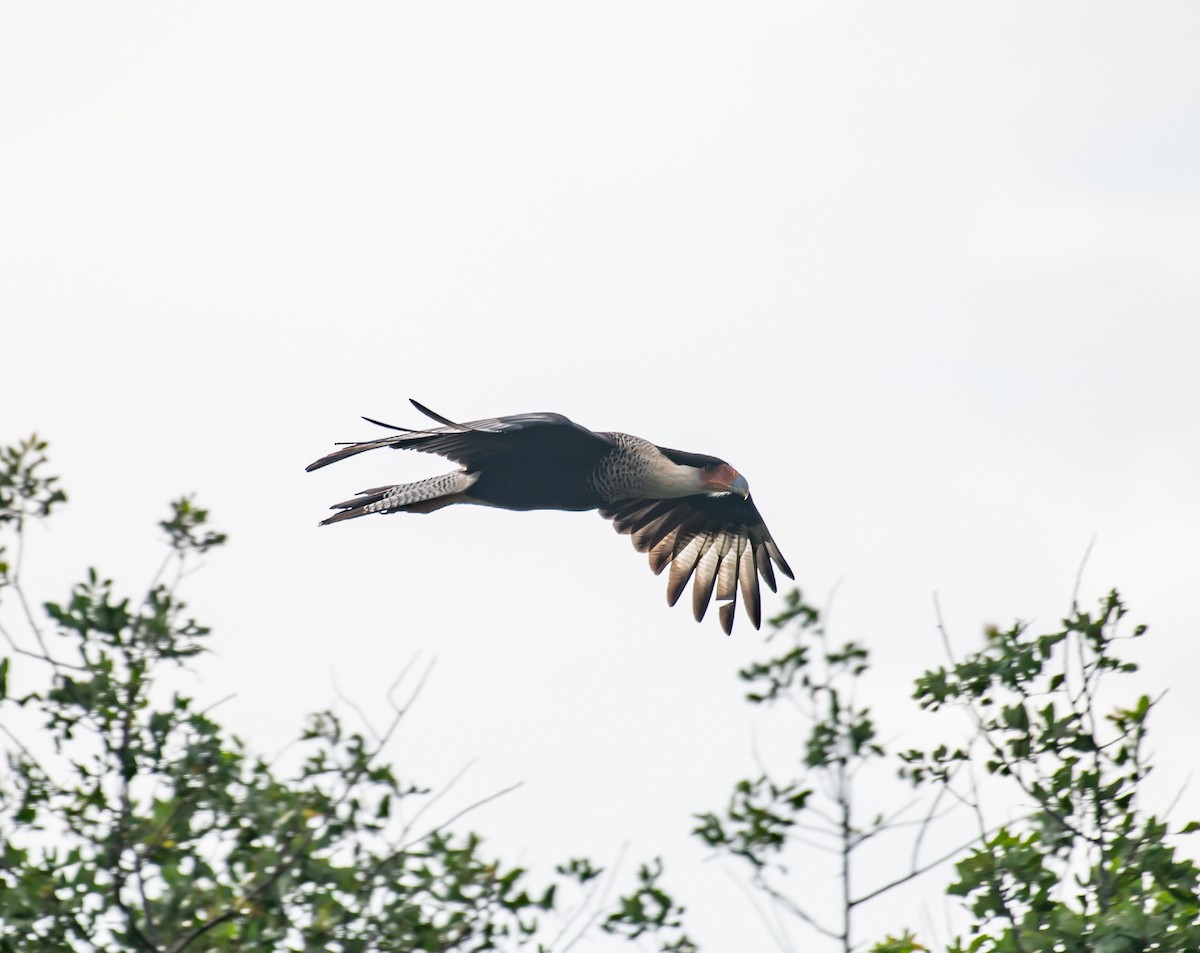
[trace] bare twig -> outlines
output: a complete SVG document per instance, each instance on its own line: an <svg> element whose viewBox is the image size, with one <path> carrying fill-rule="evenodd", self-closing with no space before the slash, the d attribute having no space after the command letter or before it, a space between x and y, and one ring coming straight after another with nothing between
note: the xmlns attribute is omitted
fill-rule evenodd
<svg viewBox="0 0 1200 953"><path fill-rule="evenodd" d="M330 677L336 697L351 708L358 716L362 723L377 743L380 739L380 735L375 729L370 720L360 705L343 693L338 684L335 674L331 668Z"/></svg>
<svg viewBox="0 0 1200 953"><path fill-rule="evenodd" d="M822 852L827 854L840 855L841 851L840 844L823 844L795 834L788 835L788 840ZM824 833L837 837L839 836L837 832L829 831Z"/></svg>
<svg viewBox="0 0 1200 953"><path fill-rule="evenodd" d="M436 662L436 658L431 660L417 686L406 703L402 706L398 705L394 698L395 691L406 678L409 672L420 657L418 652L405 665L390 687L386 696L394 711L405 709L415 701Z"/></svg>
<svg viewBox="0 0 1200 953"><path fill-rule="evenodd" d="M421 817L443 797L450 792L458 782L477 762L479 758L472 758L455 773L447 784L442 787L418 809L411 819L404 826L401 832L401 839L405 839L409 833L415 826Z"/></svg>
<svg viewBox="0 0 1200 953"><path fill-rule="evenodd" d="M548 949L553 951L559 942L568 934L575 921L592 906L606 880L602 872L593 879L591 884L584 892L584 896L567 917L559 931L550 942ZM578 934L563 949L560 953L566 953L592 925L601 911L601 903L595 902L596 910L588 919ZM627 843L622 843L616 859L609 873L607 881L610 886L623 861Z"/></svg>
<svg viewBox="0 0 1200 953"><path fill-rule="evenodd" d="M1076 576L1072 593L1071 612L1077 612L1079 605L1078 598L1082 583L1083 575L1087 564L1098 537L1097 535L1093 535L1086 548L1077 570Z"/></svg>
<svg viewBox="0 0 1200 953"><path fill-rule="evenodd" d="M946 775L946 783L938 786L937 790L931 802L929 810L921 821L921 825L913 844L913 848L910 865L913 869L917 868L919 853L925 836L935 816L939 819L944 815L938 815L937 810L942 798L949 787L951 771ZM954 810L952 806L948 811Z"/></svg>
<svg viewBox="0 0 1200 953"><path fill-rule="evenodd" d="M86 666L60 660L50 655L48 651L39 629L32 620L32 613L16 573L14 573L10 584L16 594L23 608L23 612L33 631L40 647L39 652L24 647L18 644L15 638L5 625L0 621L0 634L8 644L11 650L15 653L43 661L55 668L62 668L80 671L88 671Z"/></svg>
<svg viewBox="0 0 1200 953"><path fill-rule="evenodd" d="M602 890L599 891L595 910L582 925L576 934L562 949L559 953L568 953L593 926L602 914L608 895L615 881L624 859L628 844L622 843Z"/></svg>
<svg viewBox="0 0 1200 953"><path fill-rule="evenodd" d="M147 588L146 592L153 592L158 586L167 568L171 562L178 554L174 549L170 549L164 557L158 569L152 578Z"/></svg>
<svg viewBox="0 0 1200 953"><path fill-rule="evenodd" d="M725 872L747 899L775 943L783 953L793 953L794 948L782 923L773 924L757 902L753 894L729 869L725 867ZM775 907L776 913L781 908L776 903Z"/></svg>
<svg viewBox="0 0 1200 953"><path fill-rule="evenodd" d="M973 836L970 840L943 854L937 858L911 870L907 873L859 897L853 899L850 903L851 907L863 904L888 891L920 876L956 856L978 841Z"/></svg>
<svg viewBox="0 0 1200 953"><path fill-rule="evenodd" d="M945 624L938 594L935 592L933 595L933 602L935 610L936 626L942 641L947 656L952 664L957 664Z"/></svg>
<svg viewBox="0 0 1200 953"><path fill-rule="evenodd" d="M852 953L851 932L853 903L851 897L851 863L852 859L854 830L852 823L852 803L849 782L845 774L846 758L838 758L838 802L841 809L840 827L842 838L842 857L841 882L843 917L843 929L841 937L845 953Z"/></svg>
<svg viewBox="0 0 1200 953"><path fill-rule="evenodd" d="M826 927L791 899L774 888L760 876L756 876L754 880L755 885L769 896L784 909L804 922L821 934L831 939L842 941L843 936Z"/></svg>
<svg viewBox="0 0 1200 953"><path fill-rule="evenodd" d="M1163 815L1164 820L1168 819L1178 805L1184 794L1191 782L1193 774L1189 772L1182 785L1167 806Z"/></svg>
<svg viewBox="0 0 1200 953"><path fill-rule="evenodd" d="M24 519L18 519L16 526L16 549L11 578L11 584L20 604L26 620L38 643L44 658L49 659L50 655L42 631L35 618L21 583L22 567L25 548L24 543Z"/></svg>
<svg viewBox="0 0 1200 953"><path fill-rule="evenodd" d="M60 660L38 651L34 651L18 645L12 637L7 628L0 624L0 634L8 643L13 652L48 663L53 667L82 671L88 670L86 666Z"/></svg>
<svg viewBox="0 0 1200 953"><path fill-rule="evenodd" d="M30 763L34 765L41 773L45 774L39 762L33 755L29 749L15 734L2 723L0 723L0 731L10 739L22 752Z"/></svg>
<svg viewBox="0 0 1200 953"><path fill-rule="evenodd" d="M237 693L229 693L208 705L199 711L199 715L207 715L219 706L237 697Z"/></svg>
<svg viewBox="0 0 1200 953"><path fill-rule="evenodd" d="M467 814L486 804L499 798L523 786L524 782L517 782L478 800L457 812L448 819L421 836L410 841L401 847L396 853L404 853L417 844L440 832Z"/></svg>

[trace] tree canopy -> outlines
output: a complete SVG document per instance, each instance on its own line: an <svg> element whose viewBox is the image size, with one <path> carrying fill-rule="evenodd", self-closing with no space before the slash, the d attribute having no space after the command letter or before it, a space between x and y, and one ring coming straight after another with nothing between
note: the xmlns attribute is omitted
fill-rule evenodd
<svg viewBox="0 0 1200 953"><path fill-rule="evenodd" d="M216 699L198 700L170 687L170 673L203 652L209 630L194 618L180 595L195 559L228 543L194 499L178 498L160 524L168 552L147 590L131 597L96 568L57 601L35 602L21 581L27 527L67 501L56 477L46 474L45 442L33 438L0 451L0 617L0 712L7 767L0 799L0 953L50 949L104 951L419 951L513 949L566 952L593 928L662 953L693 951L680 904L665 888L662 860L642 863L624 895L604 901L615 876L582 857L564 860L543 882L491 855L479 834L462 828L463 812L434 821L438 793L401 774L387 759L387 743L425 683L422 673L403 672L388 725L377 733L330 711L316 712L299 731L297 756L284 766L256 753L217 718ZM775 913L757 915L780 950L794 949L785 920L806 936L803 948L905 953L935 948L904 924L889 934L865 914L875 899L918 878L935 890L939 871L954 870L944 890L961 902L961 929L942 947L948 953L1122 953L1200 950L1200 868L1178 849L1179 838L1199 829L1145 803L1144 781L1154 768L1147 739L1157 700L1144 692L1111 704L1135 665L1120 655L1124 641L1146 637L1115 590L1089 610L1075 598L1061 625L1045 632L1020 623L986 630L981 648L947 662L916 677L913 699L946 729L942 742L893 751L861 690L872 663L866 645L834 642L818 610L794 590L769 626L768 656L740 671L749 704L804 712L786 777L767 772L734 781L726 805L692 814L693 836L741 873L747 889ZM813 909L789 872L824 859L841 895L835 908ZM909 863L886 871L859 863L863 845L881 838L907 838ZM952 809L971 817L972 832L947 850L926 846ZM896 810L864 816L860 792L895 784ZM991 818L981 789L1007 790L1013 811ZM755 905L730 914L750 922ZM680 805L682 825L696 805Z"/></svg>

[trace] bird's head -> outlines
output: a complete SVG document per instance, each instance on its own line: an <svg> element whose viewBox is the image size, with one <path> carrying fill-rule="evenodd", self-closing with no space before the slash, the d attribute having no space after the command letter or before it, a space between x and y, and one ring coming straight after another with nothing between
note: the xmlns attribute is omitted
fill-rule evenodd
<svg viewBox="0 0 1200 953"><path fill-rule="evenodd" d="M710 488L710 492L729 492L736 493L744 499L749 497L749 486L747 480L730 465L722 461L718 461L714 464L705 466L702 470L703 475L702 479L706 486Z"/></svg>
<svg viewBox="0 0 1200 953"><path fill-rule="evenodd" d="M659 448L670 461L692 472L687 475L693 483L692 492L719 493L735 493L744 499L748 498L750 492L748 482L728 462L712 456L677 451L667 448Z"/></svg>

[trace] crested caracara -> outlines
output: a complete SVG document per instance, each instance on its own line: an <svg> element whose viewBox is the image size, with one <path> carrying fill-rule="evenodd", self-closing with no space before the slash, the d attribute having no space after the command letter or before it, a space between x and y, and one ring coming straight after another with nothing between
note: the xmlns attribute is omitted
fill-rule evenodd
<svg viewBox="0 0 1200 953"><path fill-rule="evenodd" d="M375 513L427 513L456 503L473 503L513 510L596 510L621 533L630 535L637 551L648 553L652 570L658 575L669 563L668 603L674 605L693 576L693 612L700 622L715 591L721 625L727 634L732 630L738 586L754 627L762 621L758 574L774 592L776 584L772 563L789 578L794 577L751 498L747 480L720 458L665 448L625 433L589 431L558 413L529 413L457 424L412 401L414 407L443 426L415 431L363 418L399 433L379 440L348 443L306 467L311 471L367 450L386 447L438 454L460 465L457 471L416 482L369 489L330 508L340 510L323 524Z"/></svg>

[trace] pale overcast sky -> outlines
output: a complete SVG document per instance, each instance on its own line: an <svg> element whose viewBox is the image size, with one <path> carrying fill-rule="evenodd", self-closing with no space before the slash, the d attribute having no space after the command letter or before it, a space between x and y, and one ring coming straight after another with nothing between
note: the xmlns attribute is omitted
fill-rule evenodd
<svg viewBox="0 0 1200 953"><path fill-rule="evenodd" d="M568 855L664 857L696 938L710 950L771 949L767 934L725 870L688 837L691 813L722 806L734 780L756 772L751 747L785 768L796 737L742 703L735 669L765 650L743 618L731 637L664 604L664 582L595 514L511 513L472 508L316 527L329 505L362 488L443 472L438 460L382 451L308 475L302 468L338 441L375 435L359 414L419 426L409 395L458 420L540 409L728 460L742 472L802 587L818 602L837 586L833 634L871 647L875 712L898 744L928 728L907 703L913 676L942 660L931 603L938 592L958 649L976 646L982 624L1020 617L1051 627L1066 609L1082 553L1096 536L1082 591L1089 602L1116 584L1151 631L1135 691L1171 688L1157 721L1160 809L1195 768L1196 590L1200 569L1200 8L1191 3L688 3L0 4L0 440L44 434L72 499L47 533L34 533L29 584L51 599L93 562L133 589L159 561L155 525L173 496L194 491L232 540L188 585L191 605L216 631L188 689L205 700L238 693L219 711L256 748L273 753L295 734L304 713L337 701L334 685L376 714L394 677L413 656L438 659L435 674L391 754L402 770L435 787L477 756L446 812L518 780L525 786L469 818L501 856L544 873ZM934 874L863 933L946 929L945 875ZM795 895L822 890L829 869L796 863ZM1200 817L1200 791L1188 790L1178 816ZM797 925L798 948L821 948Z"/></svg>

